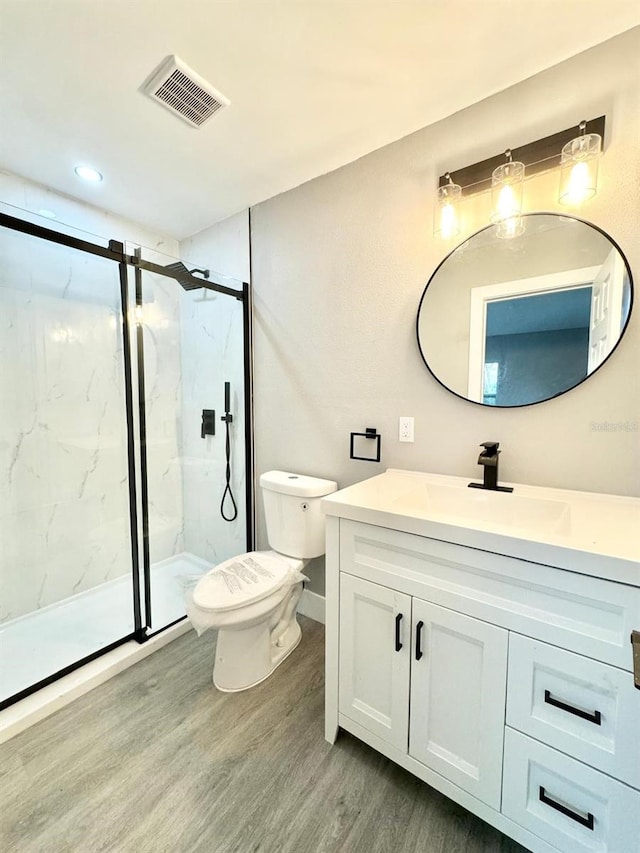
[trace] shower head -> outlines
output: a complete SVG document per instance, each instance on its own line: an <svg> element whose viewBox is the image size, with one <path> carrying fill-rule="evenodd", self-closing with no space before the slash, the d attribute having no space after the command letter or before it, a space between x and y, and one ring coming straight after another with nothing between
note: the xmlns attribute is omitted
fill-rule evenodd
<svg viewBox="0 0 640 853"><path fill-rule="evenodd" d="M164 266L168 270L172 273L191 276L196 273L202 275L204 279L209 279L210 271L207 269L194 268L190 270L181 261L177 261ZM182 281L178 279L179 282L186 291L200 289L203 285L191 282Z"/></svg>

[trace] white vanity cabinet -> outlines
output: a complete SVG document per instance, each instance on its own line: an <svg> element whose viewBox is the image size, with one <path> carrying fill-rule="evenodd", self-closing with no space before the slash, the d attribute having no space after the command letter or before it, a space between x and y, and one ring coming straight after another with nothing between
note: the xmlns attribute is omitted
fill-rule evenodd
<svg viewBox="0 0 640 853"><path fill-rule="evenodd" d="M640 629L640 580L632 571L628 578L608 580L604 561L600 578L593 570L584 573L420 534L416 525L386 514L362 513L341 502L340 491L327 502L326 683L326 739L333 743L342 727L536 853L640 853L640 691L634 685L631 631Z"/></svg>

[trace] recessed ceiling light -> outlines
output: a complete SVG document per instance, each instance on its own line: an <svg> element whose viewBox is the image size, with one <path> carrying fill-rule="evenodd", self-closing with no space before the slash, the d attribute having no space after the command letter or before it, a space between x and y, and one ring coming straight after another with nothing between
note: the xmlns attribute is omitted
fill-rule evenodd
<svg viewBox="0 0 640 853"><path fill-rule="evenodd" d="M103 180L103 176L99 171L92 167L87 165L77 165L74 170L77 176L89 182L100 182Z"/></svg>
<svg viewBox="0 0 640 853"><path fill-rule="evenodd" d="M56 213L49 209L42 208L38 209L37 213L41 216L51 219L56 219L57 217Z"/></svg>

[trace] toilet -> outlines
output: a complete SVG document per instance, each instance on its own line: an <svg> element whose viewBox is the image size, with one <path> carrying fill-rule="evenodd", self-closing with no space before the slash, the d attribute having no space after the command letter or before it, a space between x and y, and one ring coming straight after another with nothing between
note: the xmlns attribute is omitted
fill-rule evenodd
<svg viewBox="0 0 640 853"><path fill-rule="evenodd" d="M224 561L202 577L193 591L192 605L210 627L219 629L212 681L219 690L229 692L245 690L264 681L300 643L301 630L296 618L296 609L302 593L302 571L309 561L325 553L325 520L319 504L322 497L337 490L337 482L283 471L270 471L260 476L269 545L272 550L242 554Z"/></svg>

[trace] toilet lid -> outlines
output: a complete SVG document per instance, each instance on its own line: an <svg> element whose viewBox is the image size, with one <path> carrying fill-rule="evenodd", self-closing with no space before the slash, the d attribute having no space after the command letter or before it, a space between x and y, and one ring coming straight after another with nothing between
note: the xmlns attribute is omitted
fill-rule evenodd
<svg viewBox="0 0 640 853"><path fill-rule="evenodd" d="M256 602L273 593L286 584L293 570L299 570L303 564L301 560L289 558L272 551L265 552L251 552L233 557L219 564L199 580L193 593L193 600L195 605L205 610L226 611Z"/></svg>

